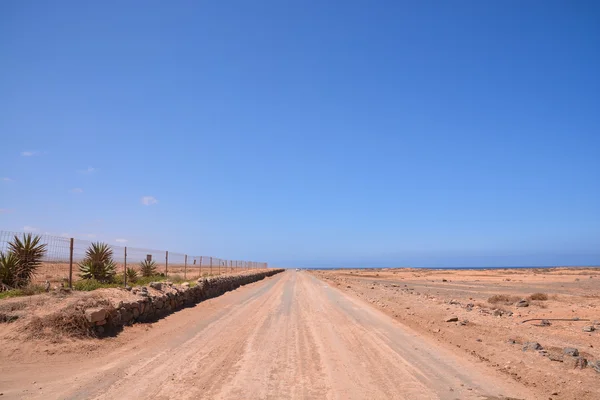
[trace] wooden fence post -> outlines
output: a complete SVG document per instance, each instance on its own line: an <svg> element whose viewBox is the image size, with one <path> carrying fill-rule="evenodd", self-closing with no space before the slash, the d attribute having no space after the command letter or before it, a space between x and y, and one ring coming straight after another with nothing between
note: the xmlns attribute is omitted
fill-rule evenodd
<svg viewBox="0 0 600 400"><path fill-rule="evenodd" d="M189 256L185 255L184 268L184 279L187 279L186 270L187 272L187 257Z"/></svg>
<svg viewBox="0 0 600 400"><path fill-rule="evenodd" d="M74 238L70 238L70 249L69 268L69 288L73 289L72 288L72 280L73 266L73 262L74 242Z"/></svg>
<svg viewBox="0 0 600 400"><path fill-rule="evenodd" d="M212 267L213 259L214 258L210 257L210 274L212 277Z"/></svg>
<svg viewBox="0 0 600 400"><path fill-rule="evenodd" d="M125 247L124 250L124 286L127 287L127 247Z"/></svg>
<svg viewBox="0 0 600 400"><path fill-rule="evenodd" d="M168 251L166 251L165 266L165 278L169 277L168 276Z"/></svg>

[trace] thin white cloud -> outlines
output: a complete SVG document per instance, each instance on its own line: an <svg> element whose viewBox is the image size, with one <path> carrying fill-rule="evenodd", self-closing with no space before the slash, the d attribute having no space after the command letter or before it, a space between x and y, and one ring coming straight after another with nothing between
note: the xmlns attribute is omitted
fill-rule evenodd
<svg viewBox="0 0 600 400"><path fill-rule="evenodd" d="M15 210L11 209L7 209L4 208L0 209L0 214L6 214L11 213Z"/></svg>
<svg viewBox="0 0 600 400"><path fill-rule="evenodd" d="M83 189L79 188L74 188L69 191L72 193L78 194L83 193Z"/></svg>
<svg viewBox="0 0 600 400"><path fill-rule="evenodd" d="M128 241L125 239L119 238L114 240L117 242L120 243L125 243Z"/></svg>
<svg viewBox="0 0 600 400"><path fill-rule="evenodd" d="M144 205L149 206L158 203L158 201L155 197L151 196L145 196L141 198L141 203Z"/></svg>
<svg viewBox="0 0 600 400"><path fill-rule="evenodd" d="M13 179L6 177L2 177L4 178L0 178L1 181L6 182L13 182Z"/></svg>
<svg viewBox="0 0 600 400"><path fill-rule="evenodd" d="M39 228L34 227L30 226L24 226L23 229L26 232L35 232L39 231Z"/></svg>
<svg viewBox="0 0 600 400"><path fill-rule="evenodd" d="M25 151L21 152L21 155L25 157L29 157L38 155L41 153L38 151Z"/></svg>
<svg viewBox="0 0 600 400"><path fill-rule="evenodd" d="M82 170L80 170L77 172L84 174L91 174L98 171L98 169L90 166L86 169Z"/></svg>

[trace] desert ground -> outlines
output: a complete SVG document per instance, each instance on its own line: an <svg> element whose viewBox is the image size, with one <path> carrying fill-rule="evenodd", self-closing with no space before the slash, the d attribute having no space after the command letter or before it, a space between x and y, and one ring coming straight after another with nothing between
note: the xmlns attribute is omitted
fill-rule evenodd
<svg viewBox="0 0 600 400"><path fill-rule="evenodd" d="M539 394L552 399L600 399L600 367L597 371L590 365L600 359L600 269L580 268L553 268L549 269L452 270L403 269L336 270L314 271L310 273L355 298L366 302L420 335L434 341L455 354L490 368ZM578 349L579 358L565 354L565 347ZM521 299L527 300L528 307L516 307ZM580 358L584 358L591 364L582 369ZM580 319L577 321L564 321L556 319ZM535 342L542 347L535 351ZM542 324L542 318L549 321Z"/></svg>
<svg viewBox="0 0 600 400"><path fill-rule="evenodd" d="M278 399L600 399L597 371L590 368L576 369L567 364L572 360L552 361L538 351L522 351L523 342L538 341L548 352L562 352L562 347L576 347L585 358L598 360L598 331L586 333L581 330L592 322L558 322L542 327L521 323L522 319L567 317L597 318L599 275L589 270L564 270L535 273L530 271L484 271L472 272L395 270L287 271L176 312L152 323L133 324L112 337L77 339L60 338L46 339L26 338L17 331L18 322L0 324L0 388L3 398L28 399L44 398L87 399L137 398ZM537 292L547 292L549 300L531 300L528 308L486 303L495 293L525 297ZM45 293L28 299L43 306ZM503 308L503 316L493 316L493 307ZM444 322L452 316L459 318L457 322Z"/></svg>

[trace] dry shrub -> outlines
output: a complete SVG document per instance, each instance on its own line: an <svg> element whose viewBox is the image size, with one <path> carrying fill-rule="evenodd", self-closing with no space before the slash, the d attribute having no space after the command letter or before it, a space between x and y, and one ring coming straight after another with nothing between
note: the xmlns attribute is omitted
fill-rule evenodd
<svg viewBox="0 0 600 400"><path fill-rule="evenodd" d="M110 302L106 299L92 298L87 298L67 308L51 314L39 317L40 316L33 317L22 329L26 334L28 339L50 338L56 340L66 337L71 338L84 338L95 337L95 332L87 321L85 315L84 311L89 308L102 307L110 306Z"/></svg>
<svg viewBox="0 0 600 400"><path fill-rule="evenodd" d="M549 298L547 294L537 292L539 293L535 293L529 296L529 300L534 300L545 301Z"/></svg>
<svg viewBox="0 0 600 400"><path fill-rule="evenodd" d="M511 304L519 301L521 298L517 296L511 296L502 294L500 295L495 295L488 298L488 302L492 304L503 303L507 304Z"/></svg>

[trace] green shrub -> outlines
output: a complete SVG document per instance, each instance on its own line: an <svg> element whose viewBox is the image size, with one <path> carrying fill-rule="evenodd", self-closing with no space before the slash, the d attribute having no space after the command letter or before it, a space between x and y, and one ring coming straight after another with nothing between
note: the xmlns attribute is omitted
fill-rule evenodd
<svg viewBox="0 0 600 400"><path fill-rule="evenodd" d="M84 279L94 279L100 282L108 283L112 282L116 273L116 265L113 259L113 251L107 244L99 242L91 244L89 248L86 251L86 256L83 261L79 264L80 276Z"/></svg>
<svg viewBox="0 0 600 400"><path fill-rule="evenodd" d="M101 282L95 279L91 278L92 279L84 279L73 283L73 289L80 291L90 291L95 290L101 288L113 288L121 286L116 283Z"/></svg>
<svg viewBox="0 0 600 400"><path fill-rule="evenodd" d="M157 275L156 265L155 261L151 261L145 260L141 262L140 263L140 270L143 277L149 277Z"/></svg>

